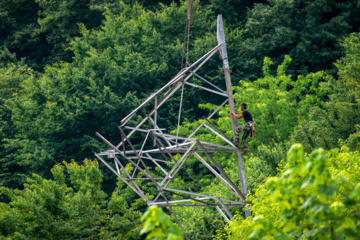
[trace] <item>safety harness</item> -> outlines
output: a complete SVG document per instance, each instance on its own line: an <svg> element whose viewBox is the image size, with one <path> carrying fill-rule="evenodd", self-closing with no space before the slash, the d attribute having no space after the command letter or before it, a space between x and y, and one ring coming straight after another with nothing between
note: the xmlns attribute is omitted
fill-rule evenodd
<svg viewBox="0 0 360 240"><path fill-rule="evenodd" d="M255 141L256 131L256 124L253 122L247 122L246 125L247 123L250 127L251 131L251 136L253 137L253 141Z"/></svg>

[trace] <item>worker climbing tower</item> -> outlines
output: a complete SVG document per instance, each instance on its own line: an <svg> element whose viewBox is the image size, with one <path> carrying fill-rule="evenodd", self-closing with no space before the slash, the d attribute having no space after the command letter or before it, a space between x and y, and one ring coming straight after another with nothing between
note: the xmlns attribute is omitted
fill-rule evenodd
<svg viewBox="0 0 360 240"><path fill-rule="evenodd" d="M221 15L218 15L217 24L217 36L218 44L221 44L220 53L221 58L223 62L224 72L227 91L228 97L228 102L230 111L236 112L235 109L231 82L229 65L228 61L226 45L222 17ZM247 195L247 189L244 170L242 156L239 146L236 150L236 155L242 191L245 196ZM235 131L237 126L237 122L235 116L231 115L233 135L235 141ZM246 209L245 212L246 217L249 217L251 214L249 209Z"/></svg>
<svg viewBox="0 0 360 240"><path fill-rule="evenodd" d="M155 205L168 208L181 228L183 228L173 208L186 207L214 207L227 221L233 217L228 208L236 206L245 206L247 191L241 149L210 120L228 103L230 110L235 111L223 25L222 16L220 14L217 20L217 36L218 44L212 49L192 64L188 63L182 70L160 89L152 94L142 103L121 121L121 125L117 128L121 134L121 141L115 145L99 133L95 133L108 145L109 150L99 153L95 153L96 157L101 161L119 178L150 206ZM201 121L195 130L185 136L180 135L179 127L181 123L182 104L186 88L194 87L222 97L224 101L206 118ZM235 196L231 199L227 199L215 194L207 194L188 191L186 186L180 186L173 180L182 176L177 175L181 169L187 169L187 162L190 158L194 159L205 166L222 184L224 188L230 189ZM226 84L226 91L217 86L198 74L198 70L210 59L214 56L218 51L223 64ZM176 93L181 93L176 134L171 134L159 125L159 120L168 117L159 115L159 109L166 106L165 103ZM241 186L241 190L222 168L213 155L224 154L235 151ZM207 131L222 140L223 144L198 140L197 134ZM154 198L150 198L146 188L141 186L144 181L151 183L152 189L156 189L157 194ZM233 139L236 127L236 119L232 116ZM193 83L195 78L201 81L201 85ZM250 216L250 211L246 208L245 213L246 217Z"/></svg>

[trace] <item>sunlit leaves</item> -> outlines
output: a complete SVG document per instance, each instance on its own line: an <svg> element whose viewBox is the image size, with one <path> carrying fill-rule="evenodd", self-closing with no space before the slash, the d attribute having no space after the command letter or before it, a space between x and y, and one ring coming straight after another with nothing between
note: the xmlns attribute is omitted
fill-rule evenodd
<svg viewBox="0 0 360 240"><path fill-rule="evenodd" d="M10 204L0 203L0 237L14 237L18 235L29 238L68 239L74 239L91 237L104 238L137 239L139 235L140 221L140 212L136 211L137 201L130 207L124 198L128 196L128 192L121 190L121 184L115 190L110 198L109 203L106 201L107 195L101 190L102 174L99 169L96 161L85 160L82 166L74 162L55 165L52 170L54 180L47 180L35 174L28 178L23 190L11 190L4 187L0 188L0 192L7 195L11 199Z"/></svg>
<svg viewBox="0 0 360 240"><path fill-rule="evenodd" d="M243 239L293 239L292 237L309 239L335 239L341 237L352 239L359 234L359 228L360 220L357 216L359 204L358 182L359 152L349 152L347 148L340 152L332 152L331 157L327 157L325 151L321 149L317 149L309 155L305 155L302 145L294 145L288 152L288 163L278 177L274 177L267 179L266 186L259 186L255 192L250 198L253 216L243 221L241 216L237 216L234 221L226 226L229 239L237 239L238 235ZM334 162L351 162L353 168L343 168ZM346 188L341 187L346 181Z"/></svg>
<svg viewBox="0 0 360 240"><path fill-rule="evenodd" d="M150 206L144 214L141 219L144 223L143 229L141 230L141 234L147 233L146 238L148 240L160 240L164 239L169 240L183 240L184 236L182 231L180 227L171 222L170 217L163 212L159 207L155 206Z"/></svg>

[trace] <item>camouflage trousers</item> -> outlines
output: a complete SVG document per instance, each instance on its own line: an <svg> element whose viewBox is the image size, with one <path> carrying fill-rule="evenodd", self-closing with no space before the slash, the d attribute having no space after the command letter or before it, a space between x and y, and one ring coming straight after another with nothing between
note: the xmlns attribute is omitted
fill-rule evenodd
<svg viewBox="0 0 360 240"><path fill-rule="evenodd" d="M248 136L250 136L252 132L251 126L247 123L244 125L239 126L236 128L235 135L235 142L239 142L239 135L242 131L243 132L242 139L243 144L244 148L248 148L247 140Z"/></svg>

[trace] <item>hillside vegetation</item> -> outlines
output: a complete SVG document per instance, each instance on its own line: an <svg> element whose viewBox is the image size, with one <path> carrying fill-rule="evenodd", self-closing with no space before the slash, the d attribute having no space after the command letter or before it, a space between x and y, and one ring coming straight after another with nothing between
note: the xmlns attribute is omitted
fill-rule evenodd
<svg viewBox="0 0 360 240"><path fill-rule="evenodd" d="M116 130L120 121L148 96L167 82L181 69L188 1L177 1L49 0L8 0L0 3L0 239L141 239L142 220L148 228L142 232L155 231L160 237L179 236L179 229L173 227L159 209L149 209L141 221L141 216L147 209L146 203L122 183L116 181L112 173L103 165L96 162L93 153L108 149L94 134L98 131L113 142L120 141L120 134ZM190 239L357 239L360 233L359 201L360 197L360 31L359 1L315 0L272 0L266 1L224 0L194 1L194 20L190 30L189 61L194 61L215 46L217 13L223 15L236 110L240 112L240 104L246 101L257 125L257 141L249 141L250 153L244 156L245 172L253 216L244 220L243 207L231 208L235 219L227 224L214 208L174 208ZM212 175L206 168L190 157L187 168L178 173L184 180L173 182L170 187L205 193L215 193L225 198L237 200ZM182 115L184 122L180 127L180 134L186 134L195 129L206 115L218 105L220 99L210 97L199 89L194 88L185 92ZM224 77L220 61L214 57L202 69L200 73L217 85L224 86ZM240 186L235 157L231 152L213 155L230 177ZM171 131L176 129L180 96L175 95L168 104L174 111L159 110L168 118L160 120L160 125ZM211 121L231 138L232 133L228 107L223 107ZM222 139L204 131L198 136L200 140L223 143ZM156 190L139 182L153 194ZM162 230L152 228L148 225L158 224ZM204 18L209 26L211 33L207 29Z"/></svg>

